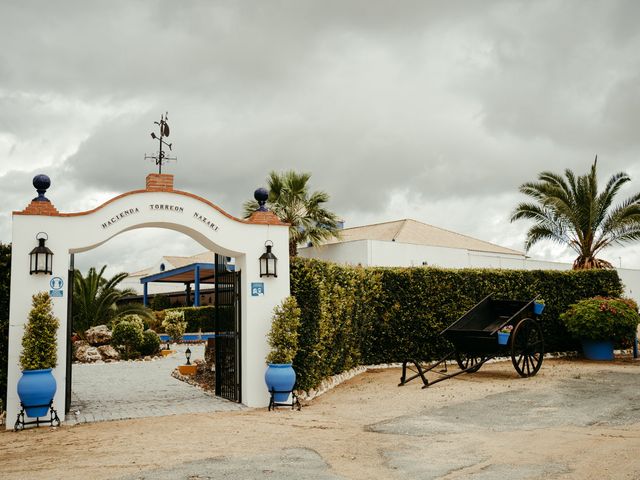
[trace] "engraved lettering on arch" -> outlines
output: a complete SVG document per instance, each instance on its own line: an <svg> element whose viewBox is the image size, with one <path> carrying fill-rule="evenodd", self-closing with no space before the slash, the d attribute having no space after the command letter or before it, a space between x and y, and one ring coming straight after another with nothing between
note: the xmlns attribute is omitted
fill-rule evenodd
<svg viewBox="0 0 640 480"><path fill-rule="evenodd" d="M194 212L193 218L195 218L206 225L210 228L215 231L217 231L219 227L212 221L208 219L204 216L197 212Z"/></svg>
<svg viewBox="0 0 640 480"><path fill-rule="evenodd" d="M105 229L113 225L122 219L129 216L140 213L139 209L136 207L130 208L125 210L110 218L105 222L101 224L102 228Z"/></svg>

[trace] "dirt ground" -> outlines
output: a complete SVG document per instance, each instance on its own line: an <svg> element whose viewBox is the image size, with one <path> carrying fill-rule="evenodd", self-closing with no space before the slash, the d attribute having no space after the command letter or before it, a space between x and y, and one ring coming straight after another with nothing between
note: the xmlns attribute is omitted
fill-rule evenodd
<svg viewBox="0 0 640 480"><path fill-rule="evenodd" d="M5 479L181 479L228 478L397 479L404 478L483 479L640 479L640 362L631 360L604 362L558 359L545 361L537 377L520 379L509 362L489 363L473 375L465 374L423 390L417 380L399 388L400 369L372 370L353 379L307 404L300 412L283 409L270 413L266 409L150 418L0 433L0 478Z"/></svg>

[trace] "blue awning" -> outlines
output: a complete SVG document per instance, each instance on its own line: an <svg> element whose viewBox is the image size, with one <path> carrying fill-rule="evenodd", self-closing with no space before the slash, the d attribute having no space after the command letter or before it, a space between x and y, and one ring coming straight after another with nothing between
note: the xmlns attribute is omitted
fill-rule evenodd
<svg viewBox="0 0 640 480"><path fill-rule="evenodd" d="M200 284L211 284L215 283L216 264L212 263L195 263L147 276L140 279L140 281L144 286L143 302L145 306L148 304L148 284L157 282L170 283L182 283L187 285L188 291L191 284L195 284L194 289L194 306L200 306L199 292L200 290ZM235 265L230 265L226 264L218 264L218 271L226 272L235 270Z"/></svg>

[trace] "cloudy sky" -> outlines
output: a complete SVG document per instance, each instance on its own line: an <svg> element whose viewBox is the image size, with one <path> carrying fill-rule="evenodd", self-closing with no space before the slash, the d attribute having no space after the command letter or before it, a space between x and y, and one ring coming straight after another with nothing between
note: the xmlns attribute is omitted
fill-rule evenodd
<svg viewBox="0 0 640 480"><path fill-rule="evenodd" d="M359 0L221 2L204 1L1 2L0 14L0 242L11 240L11 211L24 208L35 194L30 180L37 173L47 173L53 181L47 196L63 212L89 209L122 192L143 187L146 174L155 170L143 155L157 150L149 135L161 113L168 111L177 161L164 170L175 175L176 187L204 196L236 216L270 170L293 169L312 173L312 187L331 194L330 208L346 220L347 227L408 217L522 251L527 222L509 223L510 211L522 198L517 187L544 170L586 172L597 153L601 182L617 171L626 171L632 178L621 198L640 190L640 28L639 1L393 1ZM109 263L113 270L136 270L155 262L161 254L194 254L203 249L190 239L173 232L153 230L125 234L76 259L81 268ZM616 265L640 268L640 245L609 249L603 256ZM552 245L540 245L529 251L532 257L571 262L573 254Z"/></svg>

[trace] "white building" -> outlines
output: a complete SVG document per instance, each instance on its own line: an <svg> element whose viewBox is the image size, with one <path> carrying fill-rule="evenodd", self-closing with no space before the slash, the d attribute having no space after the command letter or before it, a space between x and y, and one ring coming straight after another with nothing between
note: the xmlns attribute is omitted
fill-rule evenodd
<svg viewBox="0 0 640 480"><path fill-rule="evenodd" d="M443 229L410 219L342 229L340 239L333 239L318 247L304 247L299 249L299 256L309 258L316 258L346 264L368 266L433 266L451 268L484 267L501 268L513 268L517 265L521 265L526 258L524 253Z"/></svg>
<svg viewBox="0 0 640 480"><path fill-rule="evenodd" d="M340 238L330 240L318 247L303 247L298 250L299 257L314 258L349 265L374 266L429 266L447 268L494 268L536 270L571 270L572 264L531 259L521 252L410 219L405 219L376 224L342 229ZM640 303L640 270L624 269L616 269L625 286L627 295Z"/></svg>
<svg viewBox="0 0 640 480"><path fill-rule="evenodd" d="M143 292L143 286L140 279L159 273L176 269L198 263L215 263L215 253L206 251L204 252L190 256L163 256L153 265L142 270L130 273L120 284L120 288L130 288L136 291L141 296ZM162 283L158 282L149 284L149 294L162 293L168 293L183 290L182 283Z"/></svg>

